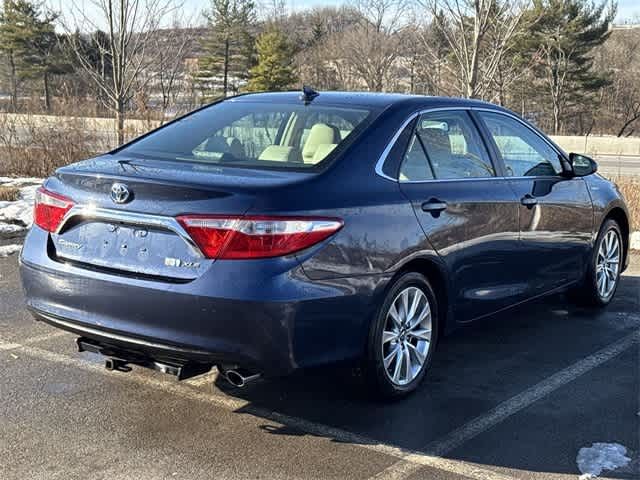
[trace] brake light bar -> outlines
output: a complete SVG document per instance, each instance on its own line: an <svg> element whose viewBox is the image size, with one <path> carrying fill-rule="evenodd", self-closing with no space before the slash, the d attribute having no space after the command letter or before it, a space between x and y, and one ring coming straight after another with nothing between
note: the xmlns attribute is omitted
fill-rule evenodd
<svg viewBox="0 0 640 480"><path fill-rule="evenodd" d="M49 232L55 232L59 226L67 212L75 205L75 202L67 197L50 191L40 186L36 191L34 209L34 223L41 228Z"/></svg>
<svg viewBox="0 0 640 480"><path fill-rule="evenodd" d="M310 247L324 240L342 228L343 221L335 218L305 217L255 216L238 217L234 216L200 215L182 215L176 218L189 234L207 258L216 259L251 259L284 256Z"/></svg>

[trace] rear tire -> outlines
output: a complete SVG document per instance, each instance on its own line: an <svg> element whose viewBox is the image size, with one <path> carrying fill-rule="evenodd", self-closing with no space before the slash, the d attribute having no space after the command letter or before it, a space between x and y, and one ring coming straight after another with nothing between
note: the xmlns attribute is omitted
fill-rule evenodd
<svg viewBox="0 0 640 480"><path fill-rule="evenodd" d="M570 292L570 297L578 304L591 307L600 308L607 306L615 295L619 283L624 255L624 247L620 228L615 220L609 219L602 224L592 252L584 279L581 284Z"/></svg>
<svg viewBox="0 0 640 480"><path fill-rule="evenodd" d="M387 399L399 398L414 391L423 379L431 363L438 337L438 307L435 294L427 279L419 273L412 272L404 274L397 278L389 289L371 325L368 341L365 368L367 382L375 395Z"/></svg>

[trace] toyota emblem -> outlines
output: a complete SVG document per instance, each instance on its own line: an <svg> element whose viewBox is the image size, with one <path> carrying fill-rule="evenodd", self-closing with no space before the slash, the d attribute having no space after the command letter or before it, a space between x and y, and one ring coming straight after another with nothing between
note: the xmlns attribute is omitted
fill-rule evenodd
<svg viewBox="0 0 640 480"><path fill-rule="evenodd" d="M110 196L114 203L121 204L125 203L131 198L131 193L126 185L121 183L114 183L111 188L111 192Z"/></svg>

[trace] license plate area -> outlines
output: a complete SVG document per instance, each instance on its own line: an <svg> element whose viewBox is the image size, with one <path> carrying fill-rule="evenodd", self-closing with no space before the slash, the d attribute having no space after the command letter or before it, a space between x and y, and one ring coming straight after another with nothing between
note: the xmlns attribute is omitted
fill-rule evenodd
<svg viewBox="0 0 640 480"><path fill-rule="evenodd" d="M52 236L57 257L88 265L106 268L110 270L186 280L197 278L206 266L207 260L203 258L177 234L168 229L105 221L85 221Z"/></svg>

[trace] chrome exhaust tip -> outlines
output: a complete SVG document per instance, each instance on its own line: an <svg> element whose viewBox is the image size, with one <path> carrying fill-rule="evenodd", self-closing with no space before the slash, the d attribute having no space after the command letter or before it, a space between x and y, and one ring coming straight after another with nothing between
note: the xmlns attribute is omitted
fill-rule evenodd
<svg viewBox="0 0 640 480"><path fill-rule="evenodd" d="M244 369L231 369L227 370L224 370L224 376L227 381L234 386L240 388L244 387L248 384L254 381L259 379L262 375L259 373L252 373Z"/></svg>

